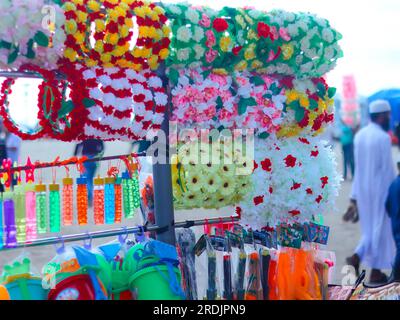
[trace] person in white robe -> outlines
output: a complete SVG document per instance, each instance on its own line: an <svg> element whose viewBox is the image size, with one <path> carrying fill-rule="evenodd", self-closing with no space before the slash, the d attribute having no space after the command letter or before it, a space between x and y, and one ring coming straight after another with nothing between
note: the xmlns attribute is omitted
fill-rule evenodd
<svg viewBox="0 0 400 320"><path fill-rule="evenodd" d="M385 208L385 202L391 182L396 177L392 157L391 140L388 133L390 122L390 104L384 100L376 100L369 105L369 110L371 122L356 134L354 143L355 171L351 197L351 206L358 211L361 228L361 238L353 256L346 259L347 263L355 267L358 274L360 263L372 269L370 279L370 284L383 283L388 279L381 269L391 269L395 254L395 245L391 230L391 223Z"/></svg>

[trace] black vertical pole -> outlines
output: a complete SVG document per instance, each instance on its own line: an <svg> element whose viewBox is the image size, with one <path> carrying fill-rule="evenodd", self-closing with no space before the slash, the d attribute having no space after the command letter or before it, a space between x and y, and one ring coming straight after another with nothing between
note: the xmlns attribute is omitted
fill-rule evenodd
<svg viewBox="0 0 400 320"><path fill-rule="evenodd" d="M160 133L164 134L166 145L159 150L159 152L165 152L165 156L162 163L153 163L154 202L155 218L155 224L162 228L157 233L157 240L165 242L175 246L174 212L173 203L173 194L172 187L171 170L169 156L169 122L170 100L170 94L165 69L161 67L158 74L162 78L164 87L167 88L168 100L169 101L164 120L161 127Z"/></svg>

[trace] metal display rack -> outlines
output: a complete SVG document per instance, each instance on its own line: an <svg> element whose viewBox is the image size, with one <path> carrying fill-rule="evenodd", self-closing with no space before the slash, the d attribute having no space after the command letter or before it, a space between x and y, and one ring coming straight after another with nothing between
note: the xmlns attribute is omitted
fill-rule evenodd
<svg viewBox="0 0 400 320"><path fill-rule="evenodd" d="M220 218L199 220L187 221L175 223L174 219L173 196L171 172L169 157L169 139L166 139L166 146L165 163L153 163L153 170L154 198L154 205L155 225L139 227L130 227L118 229L98 231L87 233L68 235L61 237L54 237L38 239L24 244L19 244L14 248L4 248L4 250L27 247L39 246L55 244L61 241L67 242L83 240L89 237L94 238L99 238L115 236L126 234L141 233L144 231L155 231L157 239L171 245L175 245L175 228L186 227L225 222L239 221L239 217L235 216ZM27 72L0 71L0 77L11 78L41 78L38 74ZM169 137L169 112L167 111L163 122L160 131L162 131L165 137ZM87 159L82 162L107 161L105 160L119 159L124 156L130 155L118 155L116 156L103 157ZM168 84L168 80L166 76L165 69L161 68L158 73L167 89L169 100L170 98ZM25 170L31 168L26 166L11 168L8 170L0 170L0 172ZM35 166L37 168L56 167L57 163L45 163L41 165ZM57 74L57 79L66 79L62 74ZM137 156L145 156L146 153L130 154ZM78 162L70 161L67 165L73 164Z"/></svg>

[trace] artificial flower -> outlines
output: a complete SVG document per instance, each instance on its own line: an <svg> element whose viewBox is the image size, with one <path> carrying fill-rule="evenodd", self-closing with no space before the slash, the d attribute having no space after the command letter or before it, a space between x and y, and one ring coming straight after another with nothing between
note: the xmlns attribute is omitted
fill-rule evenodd
<svg viewBox="0 0 400 320"><path fill-rule="evenodd" d="M297 138L274 139L269 141L258 139L255 143L255 160L258 165L251 177L254 185L250 195L240 204L242 221L255 228L261 228L268 225L273 227L282 222L292 223L297 222L302 223L311 220L313 216L326 213L332 210L335 199L337 197L341 179L337 171L333 151L322 141L309 136L300 138L308 140L309 144L303 143ZM293 166L287 167L285 161L288 157L298 159ZM271 170L263 170L263 162L265 168L265 159L269 159L271 163ZM310 157L310 152L316 148L319 152L318 157Z"/></svg>

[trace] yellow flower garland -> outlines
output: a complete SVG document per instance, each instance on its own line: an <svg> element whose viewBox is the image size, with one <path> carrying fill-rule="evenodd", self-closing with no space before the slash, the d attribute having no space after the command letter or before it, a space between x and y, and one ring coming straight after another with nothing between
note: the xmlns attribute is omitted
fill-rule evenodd
<svg viewBox="0 0 400 320"><path fill-rule="evenodd" d="M80 62L90 66L100 65L104 67L111 67L115 66L134 69L138 71L149 68L157 69L160 62L169 56L169 40L170 28L165 24L166 20L163 9L147 1L127 0L70 0L63 5L66 18L64 29L69 38L66 43L64 55L70 62ZM138 37L136 45L131 48L132 30L134 26L132 15L137 17L138 25ZM91 42L93 35L95 39L94 46Z"/></svg>

